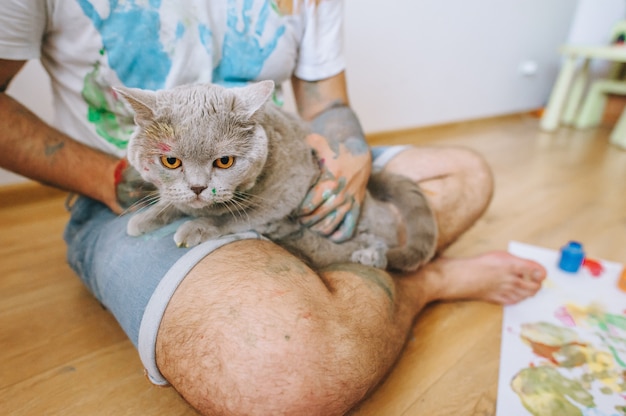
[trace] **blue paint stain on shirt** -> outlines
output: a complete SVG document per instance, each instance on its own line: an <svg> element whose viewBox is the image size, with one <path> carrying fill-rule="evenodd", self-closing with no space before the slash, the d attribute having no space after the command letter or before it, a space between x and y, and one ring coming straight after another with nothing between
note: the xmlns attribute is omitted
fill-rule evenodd
<svg viewBox="0 0 626 416"><path fill-rule="evenodd" d="M212 56L213 47L212 46L212 33L210 29L206 25L201 23L198 26L199 35L201 43L209 56Z"/></svg>
<svg viewBox="0 0 626 416"><path fill-rule="evenodd" d="M224 37L221 61L213 72L213 82L231 86L243 84L256 79L264 66L266 60L275 49L279 39L285 33L285 25L279 26L269 42L262 46L260 40L266 29L270 8L270 0L266 1L261 8L255 27L251 29L253 0L245 0L240 15L238 14L235 0L228 0L227 19L227 29ZM242 29L237 28L242 22Z"/></svg>
<svg viewBox="0 0 626 416"><path fill-rule="evenodd" d="M176 32L176 38L177 40L182 38L185 32L185 28L183 24L180 21L177 25Z"/></svg>
<svg viewBox="0 0 626 416"><path fill-rule="evenodd" d="M103 18L88 0L77 0L86 16L90 18L96 28L101 34L103 44L110 66L116 73L118 77L126 86L154 90L163 88L172 64L171 59L165 51L159 37L160 21L158 10L161 4L161 0L149 0L149 7L138 6L134 0L130 0L120 5L119 0L109 0L110 12L109 17Z"/></svg>

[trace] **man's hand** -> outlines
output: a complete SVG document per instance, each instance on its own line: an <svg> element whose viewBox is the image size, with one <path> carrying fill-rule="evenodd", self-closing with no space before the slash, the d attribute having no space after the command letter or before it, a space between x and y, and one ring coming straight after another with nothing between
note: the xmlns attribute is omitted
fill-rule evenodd
<svg viewBox="0 0 626 416"><path fill-rule="evenodd" d="M304 200L300 211L302 223L314 231L331 239L336 242L341 242L351 238L355 230L371 169L371 156L368 148L361 138L347 139L340 143L326 138L314 132L307 137L307 142L315 150L321 169L321 175L317 182L311 189Z"/></svg>
<svg viewBox="0 0 626 416"><path fill-rule="evenodd" d="M328 237L335 242L342 242L352 237L356 228L371 169L371 155L358 119L349 106L345 76L343 71L328 78L315 81L306 81L296 76L292 77L292 86L300 116L311 123L312 134L306 139L316 152L322 173L318 181L309 192L301 207L302 222L316 232Z"/></svg>
<svg viewBox="0 0 626 416"><path fill-rule="evenodd" d="M157 196L157 191L154 185L143 180L137 171L130 165L126 159L121 159L118 163L115 170L114 179L115 190L118 204L121 209L115 210L118 214L129 212L154 202Z"/></svg>

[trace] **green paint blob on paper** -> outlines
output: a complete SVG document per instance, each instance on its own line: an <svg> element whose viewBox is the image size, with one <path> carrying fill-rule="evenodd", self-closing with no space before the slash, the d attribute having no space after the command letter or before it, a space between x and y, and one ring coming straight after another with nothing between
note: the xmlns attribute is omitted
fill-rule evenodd
<svg viewBox="0 0 626 416"><path fill-rule="evenodd" d="M554 367L543 366L526 368L516 374L511 382L511 387L519 396L523 405L533 416L582 416L582 411L571 402L577 403L588 408L592 408L596 406L592 395L578 382L562 376Z"/></svg>

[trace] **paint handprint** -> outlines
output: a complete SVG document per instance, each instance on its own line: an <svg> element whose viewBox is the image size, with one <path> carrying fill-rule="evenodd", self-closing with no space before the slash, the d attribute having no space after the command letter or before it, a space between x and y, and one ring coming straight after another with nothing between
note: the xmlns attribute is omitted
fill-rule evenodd
<svg viewBox="0 0 626 416"><path fill-rule="evenodd" d="M88 0L77 0L84 13L92 22L101 35L103 46L103 52L108 59L109 66L115 71L118 77L126 86L155 90L163 87L171 66L171 59L165 51L159 37L161 25L159 11L161 0L150 0L146 6L137 5L135 0L121 2L117 0L109 0L109 14L106 18L101 15Z"/></svg>
<svg viewBox="0 0 626 416"><path fill-rule="evenodd" d="M245 0L241 12L238 13L236 0L228 0L228 11L227 28L223 43L222 56L220 62L213 72L213 82L227 84L237 84L256 79L261 71L266 60L276 47L278 40L286 32L283 24L276 31L269 42L264 45L261 44L261 39L266 28L268 17L271 9L269 0L263 4L253 28L252 9L254 2L250 0ZM241 25L241 30L237 27Z"/></svg>

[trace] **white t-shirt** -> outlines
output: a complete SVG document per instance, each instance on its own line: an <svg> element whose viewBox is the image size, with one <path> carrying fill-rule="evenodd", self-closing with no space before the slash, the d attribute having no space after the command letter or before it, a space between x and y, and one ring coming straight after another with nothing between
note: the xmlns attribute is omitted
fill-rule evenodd
<svg viewBox="0 0 626 416"><path fill-rule="evenodd" d="M302 79L312 81L335 75L344 69L342 22L343 0L104 0L5 0L0 18L0 58L16 60L40 59L52 79L55 113L55 126L77 140L91 146L120 156L124 155L128 139L134 128L131 113L110 87L119 85L155 90L191 83L210 82L233 86L256 80L271 79L279 86L293 74Z"/></svg>

